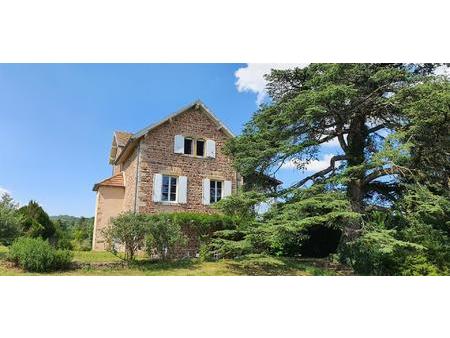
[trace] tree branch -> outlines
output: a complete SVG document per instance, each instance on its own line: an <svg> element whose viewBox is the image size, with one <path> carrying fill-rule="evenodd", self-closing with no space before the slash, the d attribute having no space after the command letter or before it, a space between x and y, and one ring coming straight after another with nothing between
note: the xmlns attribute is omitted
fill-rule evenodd
<svg viewBox="0 0 450 338"><path fill-rule="evenodd" d="M372 128L368 129L368 131L366 131L370 134L371 133L377 132L379 130L386 128L386 124L382 123L384 124L381 124Z"/></svg>
<svg viewBox="0 0 450 338"><path fill-rule="evenodd" d="M330 166L327 168L317 172L316 173L305 178L301 180L289 188L290 189L294 189L302 186L306 183L311 180L314 180L320 177L322 177L335 170L335 165L337 161L348 160L348 157L345 155L335 155L337 156L333 156L330 160Z"/></svg>
<svg viewBox="0 0 450 338"><path fill-rule="evenodd" d="M376 170L366 176L364 180L364 184L367 184L376 179L383 176L395 174L400 173L402 172L398 166L392 166L391 168L387 168L381 169Z"/></svg>

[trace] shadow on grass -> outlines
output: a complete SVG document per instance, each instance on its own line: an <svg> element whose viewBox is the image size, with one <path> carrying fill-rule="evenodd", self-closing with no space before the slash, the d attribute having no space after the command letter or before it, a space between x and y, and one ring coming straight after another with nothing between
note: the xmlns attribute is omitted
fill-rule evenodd
<svg viewBox="0 0 450 338"><path fill-rule="evenodd" d="M295 258L285 258L265 256L256 256L252 257L247 257L230 261L228 264L232 271L240 275L250 275L259 276L263 275L270 276L319 276L336 275L336 272L323 264L322 266L311 260L303 260Z"/></svg>
<svg viewBox="0 0 450 338"><path fill-rule="evenodd" d="M197 268L201 264L199 260L187 259L183 259L181 260L169 261L147 260L135 261L129 264L129 268L134 268L143 271L164 271L182 269L186 269L193 270Z"/></svg>

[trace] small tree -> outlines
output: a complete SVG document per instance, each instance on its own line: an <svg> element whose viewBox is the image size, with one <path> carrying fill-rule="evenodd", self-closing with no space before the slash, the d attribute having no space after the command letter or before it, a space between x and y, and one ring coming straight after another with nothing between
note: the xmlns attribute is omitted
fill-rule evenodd
<svg viewBox="0 0 450 338"><path fill-rule="evenodd" d="M51 239L55 234L56 230L54 225L47 213L44 210L38 203L34 201L30 201L26 206L21 207L18 211L21 217L20 222L22 235L33 237L41 237L44 239Z"/></svg>
<svg viewBox="0 0 450 338"><path fill-rule="evenodd" d="M165 260L173 257L177 248L181 248L185 244L187 240L182 231L180 224L168 215L162 214L155 217L151 217L148 227L148 233L146 239L146 249L150 258L155 251L162 260Z"/></svg>
<svg viewBox="0 0 450 338"><path fill-rule="evenodd" d="M10 245L13 241L19 234L19 219L17 211L17 205L9 195L5 193L1 196L0 201L0 244L6 245Z"/></svg>
<svg viewBox="0 0 450 338"><path fill-rule="evenodd" d="M144 247L145 238L148 221L148 216L143 214L135 214L131 212L126 212L112 219L111 225L103 230L103 235L105 236L105 240L107 244L107 250L118 256L118 245L123 246L125 254L125 261L133 261L135 257L136 252Z"/></svg>

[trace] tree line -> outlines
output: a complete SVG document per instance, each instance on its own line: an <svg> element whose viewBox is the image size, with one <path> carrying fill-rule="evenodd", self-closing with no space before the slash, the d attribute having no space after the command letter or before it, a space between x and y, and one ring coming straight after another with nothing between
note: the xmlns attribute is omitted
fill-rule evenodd
<svg viewBox="0 0 450 338"><path fill-rule="evenodd" d="M0 198L0 244L10 246L18 237L42 238L57 248L75 250L90 250L92 245L93 222L94 218L76 217L63 215L61 216L49 216L41 206L35 201L31 201L26 205L20 207L9 194L3 194Z"/></svg>

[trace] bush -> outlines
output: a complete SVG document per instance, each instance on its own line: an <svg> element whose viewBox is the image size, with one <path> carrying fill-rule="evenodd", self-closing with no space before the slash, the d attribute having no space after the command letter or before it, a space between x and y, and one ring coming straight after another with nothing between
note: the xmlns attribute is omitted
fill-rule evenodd
<svg viewBox="0 0 450 338"><path fill-rule="evenodd" d="M426 248L417 244L403 241L396 239L394 230L378 230L367 232L355 241L350 243L342 254L355 271L357 273L365 275L434 275L439 272L434 265L429 262L425 254Z"/></svg>
<svg viewBox="0 0 450 338"><path fill-rule="evenodd" d="M150 256L155 253L160 257L164 259L173 258L188 249L197 250L201 247L205 247L211 240L214 234L218 231L229 229L234 229L236 226L234 217L225 216L220 214L208 214L189 212L180 212L176 213L163 213L149 216L149 223L147 245L147 251Z"/></svg>
<svg viewBox="0 0 450 338"><path fill-rule="evenodd" d="M73 255L70 251L64 250L56 250L46 241L40 238L34 238L22 237L14 241L9 250L8 259L15 263L18 266L28 271L35 272L46 272L54 270L63 269L68 267L72 261Z"/></svg>
<svg viewBox="0 0 450 338"><path fill-rule="evenodd" d="M162 259L164 260L175 257L178 250L182 250L187 241L186 236L182 233L180 224L174 220L176 219L166 214L164 214L149 218L148 231L146 238L146 251L151 258L155 253Z"/></svg>
<svg viewBox="0 0 450 338"><path fill-rule="evenodd" d="M125 261L133 261L136 253L144 247L146 234L147 234L147 226L149 222L149 216L144 214L136 214L132 212L126 212L112 219L111 225L103 230L103 234L105 238L107 250L117 255L119 251L119 246L123 246L125 253Z"/></svg>

